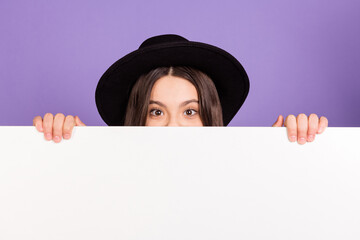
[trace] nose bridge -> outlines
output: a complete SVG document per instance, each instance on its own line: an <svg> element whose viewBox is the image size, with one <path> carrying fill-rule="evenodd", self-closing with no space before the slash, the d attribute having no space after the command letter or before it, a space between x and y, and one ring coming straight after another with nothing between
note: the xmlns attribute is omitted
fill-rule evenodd
<svg viewBox="0 0 360 240"><path fill-rule="evenodd" d="M175 113L171 114L169 112L169 117L168 119L167 126L180 126L179 121L177 118L177 115Z"/></svg>

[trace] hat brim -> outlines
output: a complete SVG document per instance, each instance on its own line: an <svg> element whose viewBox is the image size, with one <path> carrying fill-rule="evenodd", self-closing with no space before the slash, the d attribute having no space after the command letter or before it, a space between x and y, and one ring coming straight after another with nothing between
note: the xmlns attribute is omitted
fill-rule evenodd
<svg viewBox="0 0 360 240"><path fill-rule="evenodd" d="M188 66L193 67L207 74L213 81L217 89L223 112L223 118L224 126L227 126L243 104L249 92L249 79L242 65L229 53L217 47L205 43L189 41L167 44L159 44L132 52L115 62L102 76L99 81L96 89L95 98L97 107L100 114L105 123L110 126L123 126L127 104L132 87L140 76L157 67L184 66Z"/></svg>

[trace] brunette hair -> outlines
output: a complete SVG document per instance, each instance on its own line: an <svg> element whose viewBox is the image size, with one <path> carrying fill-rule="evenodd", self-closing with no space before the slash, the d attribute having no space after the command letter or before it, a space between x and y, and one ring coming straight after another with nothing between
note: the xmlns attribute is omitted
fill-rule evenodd
<svg viewBox="0 0 360 240"><path fill-rule="evenodd" d="M204 73L196 69L185 66L178 66L176 67L160 67L152 70L148 73L141 76L139 78L133 87L130 94L125 116L124 126L145 126L148 112L148 107L150 99L151 91L155 82L162 77L167 75L179 77L183 78L191 82L197 90L199 102L199 113L203 126L223 126L223 118L221 105L216 88L211 78Z"/></svg>

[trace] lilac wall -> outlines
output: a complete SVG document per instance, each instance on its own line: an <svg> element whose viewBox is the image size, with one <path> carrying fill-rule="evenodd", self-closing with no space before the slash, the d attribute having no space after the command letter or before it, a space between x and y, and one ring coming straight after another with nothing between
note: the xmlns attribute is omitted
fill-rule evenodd
<svg viewBox="0 0 360 240"><path fill-rule="evenodd" d="M163 0L149 1L142 0L92 1L84 0L58 1L38 0L32 1L2 0L0 6L0 125L32 125L32 118L37 115L43 115L47 112L77 115L88 125L106 126L96 110L94 94L98 80L107 68L118 59L138 47L142 41L151 36L166 33L177 33L191 40L206 42L220 47L230 52L243 64L250 78L251 87L248 99L229 126L271 126L278 114L316 113L328 117L330 127L351 126L360 126L360 1L354 0L331 1L327 0L311 0L293 1L285 0L203 1L185 0L172 2Z"/></svg>

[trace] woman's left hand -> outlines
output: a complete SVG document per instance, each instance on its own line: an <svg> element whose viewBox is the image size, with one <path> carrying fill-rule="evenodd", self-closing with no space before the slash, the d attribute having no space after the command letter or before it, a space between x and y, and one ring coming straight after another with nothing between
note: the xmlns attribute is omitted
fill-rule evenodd
<svg viewBox="0 0 360 240"><path fill-rule="evenodd" d="M293 115L288 115L286 118L285 123L282 115L279 115L278 119L271 127L282 127L283 125L287 128L287 132L290 142L294 142L297 140L299 144L303 145L307 142L313 142L316 134L320 134L325 131L326 127L328 127L328 119L323 116L319 119L316 114L310 114L308 118L303 112L296 117Z"/></svg>

